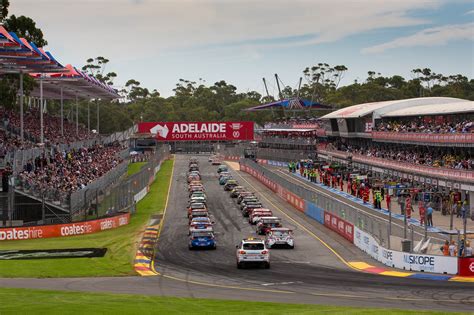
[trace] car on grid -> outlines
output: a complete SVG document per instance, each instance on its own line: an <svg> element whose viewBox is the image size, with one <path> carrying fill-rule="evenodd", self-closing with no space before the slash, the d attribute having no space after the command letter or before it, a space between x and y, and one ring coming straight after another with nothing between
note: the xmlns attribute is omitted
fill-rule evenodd
<svg viewBox="0 0 474 315"><path fill-rule="evenodd" d="M287 247L291 249L293 249L295 245L294 240L293 234L292 230L291 230L287 228L270 228L266 235L265 242L267 247L270 248L283 247Z"/></svg>
<svg viewBox="0 0 474 315"><path fill-rule="evenodd" d="M221 165L221 159L217 157L213 158L213 159L211 163L211 165Z"/></svg>
<svg viewBox="0 0 474 315"><path fill-rule="evenodd" d="M249 213L254 209L261 208L264 206L259 202L253 202L255 203L250 203L246 204L242 210L241 209L242 214L244 217L248 217Z"/></svg>
<svg viewBox="0 0 474 315"><path fill-rule="evenodd" d="M270 209L262 208L254 208L256 209L251 209L253 210L249 212L249 217L248 219L250 224L254 225L255 224L256 224L261 217L270 217L274 215Z"/></svg>
<svg viewBox="0 0 474 315"><path fill-rule="evenodd" d="M234 179L231 179L227 180L227 181L224 186L224 190L227 191L231 191L234 187L238 186L238 182Z"/></svg>
<svg viewBox="0 0 474 315"><path fill-rule="evenodd" d="M240 203L240 209L242 210L244 206L248 203L255 202L253 203L258 202L260 202L258 198L256 197L249 197L245 199L243 199Z"/></svg>
<svg viewBox="0 0 474 315"><path fill-rule="evenodd" d="M189 204L198 203L205 203L203 204L207 205L207 201L205 197L199 196L191 196L189 202Z"/></svg>
<svg viewBox="0 0 474 315"><path fill-rule="evenodd" d="M189 239L188 246L190 250L198 248L205 248L216 249L217 246L214 233L209 231L194 231L190 234Z"/></svg>
<svg viewBox="0 0 474 315"><path fill-rule="evenodd" d="M261 217L259 221L257 222L256 227L256 233L260 235L264 235L272 228L278 228L282 227L281 219L278 217Z"/></svg>
<svg viewBox="0 0 474 315"><path fill-rule="evenodd" d="M196 225L213 225L213 223L209 217L194 217L189 224L189 226Z"/></svg>
<svg viewBox="0 0 474 315"><path fill-rule="evenodd" d="M189 216L189 219L188 224L190 224L194 218L201 217L208 217L209 219L209 212L206 210L202 209L198 209L196 210L192 210Z"/></svg>
<svg viewBox="0 0 474 315"><path fill-rule="evenodd" d="M207 208L205 203L201 203L195 202L197 203L191 203L188 207L187 212L188 216L190 215L192 211L197 210L203 210L207 211Z"/></svg>
<svg viewBox="0 0 474 315"><path fill-rule="evenodd" d="M252 238L243 239L238 246L236 244L236 260L237 268L240 269L248 265L262 265L266 268L270 268L270 251L266 248L265 241L261 239L252 237Z"/></svg>
<svg viewBox="0 0 474 315"><path fill-rule="evenodd" d="M241 192L238 196L237 199L237 203L240 204L245 197L255 197L256 199L256 195L252 192L248 191L243 191L245 192Z"/></svg>
<svg viewBox="0 0 474 315"><path fill-rule="evenodd" d="M205 199L207 202L207 197L205 193L206 192L200 191L196 191L192 193L190 197L190 198L201 197Z"/></svg>
<svg viewBox="0 0 474 315"><path fill-rule="evenodd" d="M192 195L196 192L203 192L205 191L204 187L200 186L192 186L191 188L190 186L189 194L189 198Z"/></svg>
<svg viewBox="0 0 474 315"><path fill-rule="evenodd" d="M230 175L226 175L228 176L223 176L219 178L219 184L221 185L225 185L226 183L229 179L233 179L234 178Z"/></svg>
<svg viewBox="0 0 474 315"><path fill-rule="evenodd" d="M195 225L189 225L189 228L188 235L190 235L194 232L214 232L212 224L202 224L198 225L194 224Z"/></svg>
<svg viewBox="0 0 474 315"><path fill-rule="evenodd" d="M239 193L245 191L246 189L245 187L241 186L237 186L233 188L230 194L231 198L237 198Z"/></svg>
<svg viewBox="0 0 474 315"><path fill-rule="evenodd" d="M228 167L225 165L219 165L218 170L217 168L217 173L226 172L228 172Z"/></svg>
<svg viewBox="0 0 474 315"><path fill-rule="evenodd" d="M226 171L219 173L218 177L219 179L224 176L231 176L231 173Z"/></svg>

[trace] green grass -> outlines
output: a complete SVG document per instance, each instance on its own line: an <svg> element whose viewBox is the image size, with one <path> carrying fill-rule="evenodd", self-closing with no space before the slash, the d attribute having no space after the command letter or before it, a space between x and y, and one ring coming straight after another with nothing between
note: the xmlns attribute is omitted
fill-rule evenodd
<svg viewBox="0 0 474 315"><path fill-rule="evenodd" d="M128 165L127 176L129 177L140 171L143 165L147 164L147 162L137 162L135 163L131 163Z"/></svg>
<svg viewBox="0 0 474 315"><path fill-rule="evenodd" d="M0 249L4 250L11 249L52 249L98 247L104 247L108 248L107 254L101 258L82 258L33 260L0 261L0 277L73 277L106 276L119 276L134 275L133 262L136 246L145 227L151 215L163 211L165 204L172 172L173 161L169 160L163 163L155 181L152 185L147 196L138 203L136 213L132 215L130 224L123 227L94 234L62 238L41 239L22 241L9 241L0 243Z"/></svg>
<svg viewBox="0 0 474 315"><path fill-rule="evenodd" d="M63 314L70 313L93 314L97 313L134 314L147 314L151 313L166 314L253 314L318 314L322 313L339 314L445 314L445 312L434 312L395 310L387 309L346 307L319 305L291 304L260 302L254 302L219 300L183 298L136 295L92 293L23 289L12 289L0 288L0 300L7 303L0 303L0 314L15 313L59 313Z"/></svg>

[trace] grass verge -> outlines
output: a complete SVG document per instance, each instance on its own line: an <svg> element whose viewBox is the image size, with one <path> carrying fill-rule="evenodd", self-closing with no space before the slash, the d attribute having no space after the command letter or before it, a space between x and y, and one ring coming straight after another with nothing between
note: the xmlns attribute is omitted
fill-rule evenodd
<svg viewBox="0 0 474 315"><path fill-rule="evenodd" d="M79 277L102 276L119 276L134 275L133 262L136 244L152 214L163 212L165 204L172 172L173 160L168 160L163 163L154 183L150 186L150 191L145 198L138 203L136 213L132 215L130 224L123 227L94 234L62 238L40 239L21 241L7 241L0 244L2 250L15 249L54 249L95 247L102 248L108 248L107 254L102 258L70 258L41 260L22 260L0 261L0 277Z"/></svg>
<svg viewBox="0 0 474 315"><path fill-rule="evenodd" d="M437 312L383 309L371 308L360 308L318 305L292 304L260 302L238 301L170 297L116 294L72 292L24 289L12 289L0 288L0 300L9 302L0 304L0 314L34 312L36 314L48 313L71 313L92 314L96 313L135 314L146 314L150 313L167 314L289 314L328 314L447 314L443 312Z"/></svg>
<svg viewBox="0 0 474 315"><path fill-rule="evenodd" d="M137 162L135 163L130 163L128 166L127 173L127 177L129 177L140 171L143 166L144 165L148 163L146 162Z"/></svg>

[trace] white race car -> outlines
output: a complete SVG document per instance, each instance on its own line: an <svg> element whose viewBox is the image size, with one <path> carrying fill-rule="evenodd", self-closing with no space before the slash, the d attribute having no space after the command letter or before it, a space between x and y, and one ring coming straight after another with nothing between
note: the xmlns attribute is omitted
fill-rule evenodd
<svg viewBox="0 0 474 315"><path fill-rule="evenodd" d="M264 240L257 238L248 238L242 240L239 245L236 245L236 258L237 268L240 269L245 265L254 264L263 265L266 269L270 268L270 255L269 251L266 247Z"/></svg>
<svg viewBox="0 0 474 315"><path fill-rule="evenodd" d="M267 232L265 242L267 247L270 248L274 248L279 246L288 247L292 249L293 249L295 245L292 230L291 230L287 228L272 228Z"/></svg>

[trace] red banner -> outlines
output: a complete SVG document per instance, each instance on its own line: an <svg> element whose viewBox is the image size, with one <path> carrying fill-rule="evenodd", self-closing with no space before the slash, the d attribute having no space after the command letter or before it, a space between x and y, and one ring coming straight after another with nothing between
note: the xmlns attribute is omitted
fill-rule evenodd
<svg viewBox="0 0 474 315"><path fill-rule="evenodd" d="M470 256L472 257L458 258L458 274L459 276L463 276L474 277L474 256Z"/></svg>
<svg viewBox="0 0 474 315"><path fill-rule="evenodd" d="M353 224L346 221L342 219L337 216L332 214L325 211L324 214L324 225L353 243L354 237L354 231Z"/></svg>
<svg viewBox="0 0 474 315"><path fill-rule="evenodd" d="M244 121L240 122L146 122L138 124L138 133L151 133L158 141L221 141L244 140L254 140L254 123L249 121Z"/></svg>
<svg viewBox="0 0 474 315"><path fill-rule="evenodd" d="M63 237L81 235L94 233L116 228L128 224L130 220L130 214L126 213L118 216L112 217L89 221L73 223L54 225L37 226L27 227L4 228L0 228L0 241L19 240L38 239L58 237Z"/></svg>

